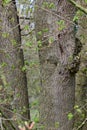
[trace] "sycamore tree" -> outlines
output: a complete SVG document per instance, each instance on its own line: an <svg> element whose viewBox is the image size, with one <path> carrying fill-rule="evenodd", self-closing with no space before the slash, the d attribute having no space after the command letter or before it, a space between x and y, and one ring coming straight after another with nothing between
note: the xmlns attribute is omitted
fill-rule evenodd
<svg viewBox="0 0 87 130"><path fill-rule="evenodd" d="M76 33L74 29L75 23L74 25L73 20L76 10L75 6L74 6L68 1L63 0L59 1L55 0L56 1L50 0L38 0L36 1L35 18L35 28L37 41L39 48L40 67L41 77L41 87L40 108L40 122L44 128L44 129L48 129L69 130L73 129L73 125L74 121L73 120L73 114L75 102L75 75L78 70L80 61L79 60L79 55L78 55L81 49L81 45L80 41L76 38L75 37L75 33Z"/></svg>

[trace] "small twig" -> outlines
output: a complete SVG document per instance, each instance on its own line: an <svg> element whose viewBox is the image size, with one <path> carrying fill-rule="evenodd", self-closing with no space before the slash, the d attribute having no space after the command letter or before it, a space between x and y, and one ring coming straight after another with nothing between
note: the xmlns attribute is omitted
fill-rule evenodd
<svg viewBox="0 0 87 130"><path fill-rule="evenodd" d="M87 119L86 117L85 119L81 124L76 130L78 130L86 123Z"/></svg>
<svg viewBox="0 0 87 130"><path fill-rule="evenodd" d="M72 24L72 25L76 25L75 24L74 22L69 20L62 16L57 14L57 13L54 12L45 8L41 7L37 5L36 4L37 7L53 15L56 17L57 17L63 20Z"/></svg>
<svg viewBox="0 0 87 130"><path fill-rule="evenodd" d="M0 107L0 112L5 119L7 119L7 117L1 109ZM15 128L10 120L7 120L13 129L15 130ZM2 118L0 118L1 120L1 124L2 122ZM3 130L3 129L2 128L2 130Z"/></svg>
<svg viewBox="0 0 87 130"><path fill-rule="evenodd" d="M87 120L87 118L85 118L85 120L77 127L79 128L75 128L72 130L80 130L78 129L82 128L83 124L84 126Z"/></svg>
<svg viewBox="0 0 87 130"><path fill-rule="evenodd" d="M0 116L0 124L1 130L3 130L2 119Z"/></svg>
<svg viewBox="0 0 87 130"><path fill-rule="evenodd" d="M69 3L71 3L77 8L86 14L87 14L87 9L78 4L73 0L67 0L71 2Z"/></svg>
<svg viewBox="0 0 87 130"><path fill-rule="evenodd" d="M27 36L31 34L33 34L31 33L35 30L34 29L29 32L25 34L21 34L21 36Z"/></svg>

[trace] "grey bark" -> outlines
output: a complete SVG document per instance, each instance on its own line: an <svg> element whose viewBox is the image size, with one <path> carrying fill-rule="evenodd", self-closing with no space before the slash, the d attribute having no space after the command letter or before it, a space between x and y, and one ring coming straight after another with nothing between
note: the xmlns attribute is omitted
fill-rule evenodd
<svg viewBox="0 0 87 130"><path fill-rule="evenodd" d="M19 120L19 119L26 120L30 119L29 108L28 92L27 85L26 73L23 71L22 70L22 69L24 65L24 61L23 52L21 49L21 39L20 28L17 13L15 2L16 1L12 1L7 5L3 5L1 0L0 3L1 3L0 6L0 55L1 79L3 83L4 81L4 86L6 90L8 97L11 97L9 102L9 99L7 103L8 104L11 106L10 112L11 111L15 109L16 111L16 113L13 113L12 111L12 116L10 116L14 118L16 115L16 119ZM3 102L1 107L3 106L4 102ZM4 96L2 99L5 100ZM7 112L10 110L7 108L8 109ZM4 93L2 94L7 94L5 93ZM3 108L6 109L6 108L7 107ZM17 113L19 114L16 114Z"/></svg>
<svg viewBox="0 0 87 130"><path fill-rule="evenodd" d="M77 49L77 45L79 43L78 39L75 40L74 27L72 23L73 18L75 13L75 7L66 1L64 0L58 2L57 0L56 1L50 0L49 1L41 0L43 1L37 0L36 4L35 17L35 24L36 36L37 40L41 40L42 42L42 47L39 47L39 52L41 77L41 82L42 86L41 90L40 107L40 123L46 127L43 129L49 130L53 129L57 130L69 130L73 129L73 119L69 121L67 116L69 112L73 113L73 109L75 101L75 73L77 72L79 64L79 59L78 54L80 50ZM51 3L51 2L55 4L55 9L43 8L43 2L47 2ZM59 28L59 25L55 22L60 21L62 17L65 23L65 28L61 31L57 28ZM50 36L55 40L51 43L50 42ZM43 30L45 29L48 28L48 32L45 33ZM38 35L40 31L42 31L42 35ZM56 124L60 123L58 128L57 129ZM77 44L74 42L78 41L77 42Z"/></svg>
<svg viewBox="0 0 87 130"><path fill-rule="evenodd" d="M76 118L76 122L77 126L79 123L81 126L82 121L83 123L84 121L87 117L87 57L86 59L87 55L87 42L86 44L87 40L87 18L85 14L84 14L80 16L78 22L78 26L79 26L78 30L77 35L76 35L81 42L82 44L82 49L80 55L81 59L80 63L81 62L79 70L76 77L76 105L77 105L81 108L81 112L79 115L77 112ZM87 128L87 121L82 125L81 130L86 130ZM79 1L82 7L83 6L85 9L86 5L85 1L81 1L79 0ZM83 115L85 116L82 116Z"/></svg>

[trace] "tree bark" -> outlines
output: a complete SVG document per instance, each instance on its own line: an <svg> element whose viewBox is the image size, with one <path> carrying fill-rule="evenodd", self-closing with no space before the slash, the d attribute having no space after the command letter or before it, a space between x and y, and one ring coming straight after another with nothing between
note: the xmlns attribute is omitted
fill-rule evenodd
<svg viewBox="0 0 87 130"><path fill-rule="evenodd" d="M55 129L56 130L71 130L73 127L73 119L71 120L68 119L68 114L71 113L73 114L73 110L75 102L75 74L78 70L79 62L79 58L78 54L80 51L77 46L78 45L80 44L77 38L75 40L74 25L72 22L75 12L76 11L74 6L68 2L64 0L60 1L55 1L51 0L49 1L41 0L43 1L37 0L36 4L35 17L35 23L36 37L38 42L42 41L42 45L39 49L40 66L41 76L41 84L42 84L41 88L40 109L40 122L45 128L47 130ZM43 7L44 4L45 6L47 1L49 4L52 3L56 6L52 9L49 9L48 6ZM62 28L64 29L60 29L61 25L60 24L56 22L62 21L60 20L64 21L65 27ZM54 41L50 42L50 37ZM58 125L59 123L59 127L57 128L56 124ZM42 31L44 30L48 29L47 30L49 31ZM42 34L39 33L42 32Z"/></svg>
<svg viewBox="0 0 87 130"><path fill-rule="evenodd" d="M0 74L1 72L1 77L0 77L2 82L4 86L4 90L6 90L8 97L12 97L6 101L12 106L12 107L10 111L15 110L13 111L17 111L15 112L16 113L12 112L13 117L14 117L14 115L17 120L19 119L26 120L30 119L29 105L28 94L27 83L26 74L23 70L24 65L24 61L23 52L21 48L21 38L19 22L18 18L17 13L15 2L16 1L12 1L6 5L3 5L3 1L1 0L0 1L0 37L0 65L1 69ZM4 96L2 99L5 100ZM3 101L2 105L2 107L4 103ZM0 84L2 85L1 82ZM8 110L9 112L9 109Z"/></svg>
<svg viewBox="0 0 87 130"><path fill-rule="evenodd" d="M76 114L76 124L79 125L77 124L81 125L82 121L83 123L84 121L87 117L87 57L86 59L87 55L87 42L86 44L87 40L87 19L85 14L84 14L80 16L78 22L78 26L79 26L78 30L77 35L76 35L81 42L82 44L82 49L80 55L81 59L80 62L81 62L79 70L76 77L76 105L78 105L81 109L81 113ZM79 0L79 1L82 7L83 6L85 9L87 5L85 1L81 1ZM87 128L87 121L82 125L81 130L86 130Z"/></svg>

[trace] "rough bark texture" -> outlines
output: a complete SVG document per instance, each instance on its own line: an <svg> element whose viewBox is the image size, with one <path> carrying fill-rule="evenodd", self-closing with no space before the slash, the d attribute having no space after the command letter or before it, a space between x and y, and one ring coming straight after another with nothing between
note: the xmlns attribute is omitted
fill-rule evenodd
<svg viewBox="0 0 87 130"><path fill-rule="evenodd" d="M17 120L21 118L25 120L30 119L29 108L28 94L27 85L26 75L24 71L21 70L23 70L24 62L23 52L21 49L21 39L19 23L17 15L17 9L16 11L15 1L11 1L8 5L4 5L2 4L2 0L0 0L0 68L1 66L0 76L2 83L0 83L1 86L3 82L4 87L8 97L12 97L8 99L7 103L11 105L12 106L10 110L15 109L16 113L19 113L17 114L12 114L12 115L17 117ZM5 100L6 97L3 95L2 100ZM6 101L5 103L3 102L1 106L2 108L3 104L6 104ZM4 91L3 94L5 94L6 94ZM8 111L9 111L8 107L7 110ZM3 109L4 110L6 107ZM1 90L0 92L1 94Z"/></svg>
<svg viewBox="0 0 87 130"><path fill-rule="evenodd" d="M43 129L49 130L53 129L57 130L72 130L73 126L73 119L69 121L67 116L69 112L73 113L73 109L75 101L75 73L76 73L78 69L79 61L78 55L79 51L77 49L77 44L75 44L74 27L74 26L71 21L72 21L75 13L75 7L74 7L69 3L65 0L58 1L56 0L55 1L51 0L37 0L36 6L35 15L35 24L36 34L37 40L41 40L42 42L42 47L39 48L39 54L41 69L40 67L41 75L41 81L42 87L41 91L40 112L40 118L41 124L45 126L45 128ZM55 8L51 9L47 8L48 7L43 8L43 2L47 2L51 3L51 2L55 4ZM56 22L61 20L62 17L65 23L65 28L64 26L63 30L59 30L60 26L60 25ZM45 33L43 30L47 28L49 30ZM40 31L42 31L42 35L38 35ZM50 36L53 40L53 42L50 42ZM59 122L59 128L56 127L56 123L57 125ZM77 40L79 44L79 42L77 39L76 42Z"/></svg>
<svg viewBox="0 0 87 130"><path fill-rule="evenodd" d="M77 105L81 108L81 112L83 112L79 114L78 112L76 116L76 121L77 125L81 124L87 117L87 18L85 14L84 14L82 15L81 15L79 20L78 23L79 26L77 36L80 41L81 41L82 45L82 50L80 54L81 58L81 62L79 70L76 77L76 105ZM87 128L87 121L82 125L81 130L86 130ZM82 6L86 8L87 4L86 5L85 1L80 1L80 3ZM81 115L85 114L84 115L84 116Z"/></svg>

